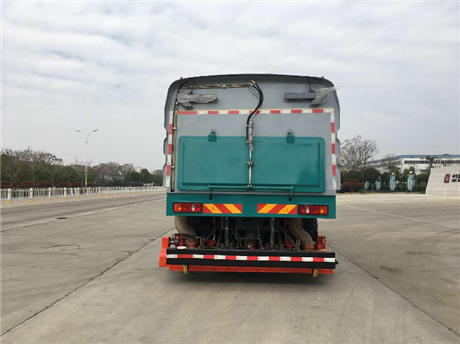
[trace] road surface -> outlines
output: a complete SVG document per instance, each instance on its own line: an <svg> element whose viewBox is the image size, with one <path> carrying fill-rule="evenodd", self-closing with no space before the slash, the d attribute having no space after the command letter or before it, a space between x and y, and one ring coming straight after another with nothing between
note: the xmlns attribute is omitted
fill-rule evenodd
<svg viewBox="0 0 460 344"><path fill-rule="evenodd" d="M126 207L2 232L2 343L329 343L458 343L460 311L459 291L459 199L421 195L339 195L338 200L338 220L320 220L320 233L327 236L329 245L338 252L337 258L340 262L334 275L311 276L278 274L181 273L157 268L162 235L173 233L173 219L164 215L165 203L162 199L127 205Z"/></svg>
<svg viewBox="0 0 460 344"><path fill-rule="evenodd" d="M72 217L87 214L91 214L97 211L103 211L109 209L148 202L158 199L165 198L165 192L153 193L127 193L123 195L113 196L104 195L100 197L96 195L90 198L83 196L79 199L70 196L67 200L55 199L49 201L45 199L38 199L32 203L27 200L17 200L10 204L3 202L1 212L1 221L2 231L8 230L33 224L47 222L55 220L60 217Z"/></svg>

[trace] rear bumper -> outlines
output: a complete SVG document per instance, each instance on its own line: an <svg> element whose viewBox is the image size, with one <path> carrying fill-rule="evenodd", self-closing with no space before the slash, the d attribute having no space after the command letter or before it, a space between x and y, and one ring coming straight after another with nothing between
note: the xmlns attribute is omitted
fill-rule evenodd
<svg viewBox="0 0 460 344"><path fill-rule="evenodd" d="M235 250L207 249L178 249L169 247L169 237L164 237L162 242L163 246L160 255L160 267L166 267L174 271L181 271L184 266L188 267L188 271L208 271L231 272L302 273L314 273L315 271L320 274L332 274L337 263L335 257L335 252L323 250L301 251Z"/></svg>

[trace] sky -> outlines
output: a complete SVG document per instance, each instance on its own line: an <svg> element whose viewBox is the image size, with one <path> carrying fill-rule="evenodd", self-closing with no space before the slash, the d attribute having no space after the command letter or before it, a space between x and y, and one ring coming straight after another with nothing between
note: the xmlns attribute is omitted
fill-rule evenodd
<svg viewBox="0 0 460 344"><path fill-rule="evenodd" d="M393 2L368 4L360 2L348 3L195 3L61 2L35 3L3 2L2 7L2 148L46 150L70 163L84 160L85 148L84 137L75 131L100 130L90 136L88 158L93 165L104 162L132 163L150 170L162 168L165 161L162 148L165 132L163 127L164 103L169 85L180 77L242 73L268 73L323 76L342 87L338 92L341 109L341 128L337 136L342 142L357 135L376 141L380 150L378 158L388 154L460 154L460 72L459 63L460 3L413 3Z"/></svg>

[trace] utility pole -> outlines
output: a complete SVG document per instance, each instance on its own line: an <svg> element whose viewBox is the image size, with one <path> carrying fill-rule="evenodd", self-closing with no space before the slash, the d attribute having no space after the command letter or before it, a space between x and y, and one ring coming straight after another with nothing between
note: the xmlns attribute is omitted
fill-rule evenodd
<svg viewBox="0 0 460 344"><path fill-rule="evenodd" d="M88 165L87 161L88 145L88 140L90 135L94 132L98 131L100 129L95 129L89 132L87 135L81 131L78 129L75 130L75 131L80 133L85 136L86 135L85 146L85 187L87 187L87 173Z"/></svg>

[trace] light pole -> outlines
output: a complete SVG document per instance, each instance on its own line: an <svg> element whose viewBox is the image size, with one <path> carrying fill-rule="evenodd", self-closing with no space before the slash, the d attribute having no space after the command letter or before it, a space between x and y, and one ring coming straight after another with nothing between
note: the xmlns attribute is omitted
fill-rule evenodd
<svg viewBox="0 0 460 344"><path fill-rule="evenodd" d="M87 187L87 166L88 168L87 160L88 142L89 137L91 134L92 133L97 131L100 129L95 129L89 132L88 135L87 135L81 131L78 129L75 130L75 131L80 133L85 136L86 135L85 146L85 187Z"/></svg>

